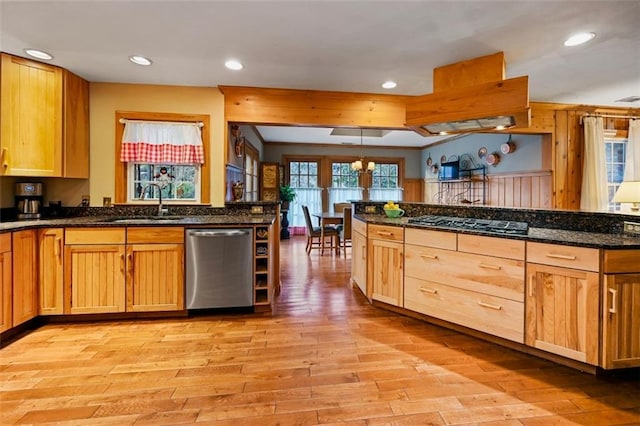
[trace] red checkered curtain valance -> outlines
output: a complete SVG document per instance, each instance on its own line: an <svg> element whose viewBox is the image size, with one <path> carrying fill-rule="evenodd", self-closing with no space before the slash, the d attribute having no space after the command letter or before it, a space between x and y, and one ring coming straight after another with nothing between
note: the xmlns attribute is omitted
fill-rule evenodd
<svg viewBox="0 0 640 426"><path fill-rule="evenodd" d="M125 125L121 147L120 162L140 162L160 164L204 164L204 153L200 123L166 122L157 122L125 120Z"/></svg>

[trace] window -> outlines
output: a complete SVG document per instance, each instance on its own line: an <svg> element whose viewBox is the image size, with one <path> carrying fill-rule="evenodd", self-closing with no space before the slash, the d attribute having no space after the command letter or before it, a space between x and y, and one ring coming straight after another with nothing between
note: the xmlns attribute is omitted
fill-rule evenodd
<svg viewBox="0 0 640 426"><path fill-rule="evenodd" d="M620 203L613 203L611 201L618 188L623 180L626 154L627 139L605 139L605 153L607 172L609 207L610 211L620 211Z"/></svg>
<svg viewBox="0 0 640 426"><path fill-rule="evenodd" d="M318 187L318 162L314 161L291 161L289 164L289 168L290 186L298 188L314 188Z"/></svg>
<svg viewBox="0 0 640 426"><path fill-rule="evenodd" d="M158 200L161 190L163 202L171 200L189 202L200 202L199 174L200 165L192 165L153 164L145 163L133 163L129 162L127 166L129 173L128 184L128 201Z"/></svg>
<svg viewBox="0 0 640 426"><path fill-rule="evenodd" d="M353 170L350 162L332 161L331 166L332 173L331 180L331 186L328 190L329 200L328 199L329 210L333 212L333 207L335 203L339 203L348 202L352 200L362 200L362 189L359 185L359 176L358 172Z"/></svg>
<svg viewBox="0 0 640 426"><path fill-rule="evenodd" d="M400 168L398 163L385 162L387 163L377 163L372 173L372 184L369 190L369 199L373 201L402 201L402 189L399 184L399 172Z"/></svg>
<svg viewBox="0 0 640 426"><path fill-rule="evenodd" d="M186 203L210 203L210 178L200 178L209 176L209 164L206 160L209 152L210 136L209 127L210 115L196 114L154 113L138 112L124 112L116 111L115 168L115 203L142 202L140 191L145 190L145 200L157 200L159 193L157 187L145 188L148 176L158 175L162 166L167 167L167 172L174 176L170 185L166 185L162 193L164 201L166 195L167 199ZM126 120L160 121L175 122L200 122L204 124L201 130L202 146L205 160L204 164L170 164L150 161L142 162L126 162L120 161ZM169 166L175 167L170 170Z"/></svg>
<svg viewBox="0 0 640 426"><path fill-rule="evenodd" d="M398 188L399 179L398 164L392 163L384 163L380 164L377 164L372 174L372 188Z"/></svg>
<svg viewBox="0 0 640 426"><path fill-rule="evenodd" d="M258 163L258 159L259 155L257 150L250 143L246 142L245 147L245 186L244 199L247 201L255 201L259 199L259 195L258 193L259 187L258 172L259 174Z"/></svg>
<svg viewBox="0 0 640 426"><path fill-rule="evenodd" d="M347 162L332 162L332 188L358 188L358 172L351 169L351 163Z"/></svg>

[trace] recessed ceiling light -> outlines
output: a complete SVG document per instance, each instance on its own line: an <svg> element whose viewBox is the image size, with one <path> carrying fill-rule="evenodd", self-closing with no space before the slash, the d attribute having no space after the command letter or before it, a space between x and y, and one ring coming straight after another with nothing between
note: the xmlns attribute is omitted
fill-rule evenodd
<svg viewBox="0 0 640 426"><path fill-rule="evenodd" d="M505 126L503 125L499 125L494 128L497 130L504 130L505 128Z"/></svg>
<svg viewBox="0 0 640 426"><path fill-rule="evenodd" d="M382 86L385 89L392 89L396 87L397 86L396 82L390 80L383 83Z"/></svg>
<svg viewBox="0 0 640 426"><path fill-rule="evenodd" d="M133 55L129 57L130 61L136 64L144 66L148 66L152 64L151 60L143 56L135 55Z"/></svg>
<svg viewBox="0 0 640 426"><path fill-rule="evenodd" d="M45 60L49 60L53 59L53 56L46 52L40 50L34 49L24 49L24 52L28 55L38 59Z"/></svg>
<svg viewBox="0 0 640 426"><path fill-rule="evenodd" d="M240 70L244 68L243 64L237 60L231 59L232 60L227 60L225 63L225 67L231 70Z"/></svg>
<svg viewBox="0 0 640 426"><path fill-rule="evenodd" d="M572 36L567 39L564 43L564 45L569 47L574 46L576 46L585 43L589 41L595 37L595 33L591 32L588 32L584 33L579 33Z"/></svg>

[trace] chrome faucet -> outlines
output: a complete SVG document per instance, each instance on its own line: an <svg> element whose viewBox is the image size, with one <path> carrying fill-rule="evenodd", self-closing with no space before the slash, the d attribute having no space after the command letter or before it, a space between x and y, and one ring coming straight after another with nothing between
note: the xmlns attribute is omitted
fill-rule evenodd
<svg viewBox="0 0 640 426"><path fill-rule="evenodd" d="M145 198L146 193L147 189L151 186L158 188L159 193L158 216L163 216L163 215L168 213L168 208L163 206L162 195L162 189L167 185L161 185L155 182L150 182L149 184L145 186L142 190L142 195L141 199L144 200Z"/></svg>

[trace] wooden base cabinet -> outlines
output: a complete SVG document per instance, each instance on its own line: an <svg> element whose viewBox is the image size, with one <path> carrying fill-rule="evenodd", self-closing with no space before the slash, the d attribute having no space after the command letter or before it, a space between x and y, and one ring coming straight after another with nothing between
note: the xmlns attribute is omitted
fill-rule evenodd
<svg viewBox="0 0 640 426"><path fill-rule="evenodd" d="M37 266L38 262L37 251L37 235L35 230L26 230L12 233L12 263L13 275L12 298L12 326L14 327L38 316L38 279Z"/></svg>
<svg viewBox="0 0 640 426"><path fill-rule="evenodd" d="M127 228L127 243L126 311L131 312L158 311L172 311L184 309L184 229L180 227L143 227L137 228Z"/></svg>
<svg viewBox="0 0 640 426"><path fill-rule="evenodd" d="M125 311L125 273L126 269L125 248L125 228L78 228L65 230L64 270L65 314L113 313Z"/></svg>
<svg viewBox="0 0 640 426"><path fill-rule="evenodd" d="M367 288L367 244L366 223L358 220L353 220L352 226L352 253L351 268L352 266L351 276L352 282L356 284L367 297L371 296Z"/></svg>
<svg viewBox="0 0 640 426"><path fill-rule="evenodd" d="M375 225L371 224L368 229L369 245L368 263L369 267L372 292L371 298L395 306L403 307L404 295L403 283L404 267L404 237L403 228L393 226Z"/></svg>
<svg viewBox="0 0 640 426"><path fill-rule="evenodd" d="M39 257L39 311L40 315L56 315L63 314L63 256L64 248L63 244L64 230L61 228L53 228L51 229L43 229L38 231Z"/></svg>
<svg viewBox="0 0 640 426"><path fill-rule="evenodd" d="M12 256L11 233L6 233L4 234L0 234L0 332L10 329L12 326Z"/></svg>
<svg viewBox="0 0 640 426"><path fill-rule="evenodd" d="M621 274L605 275L605 284L603 290L603 330L602 367L606 369L636 367L640 366L640 272L630 274Z"/></svg>
<svg viewBox="0 0 640 426"><path fill-rule="evenodd" d="M593 365L599 365L599 275L595 272L528 263L527 268L526 323L526 344L548 352Z"/></svg>

